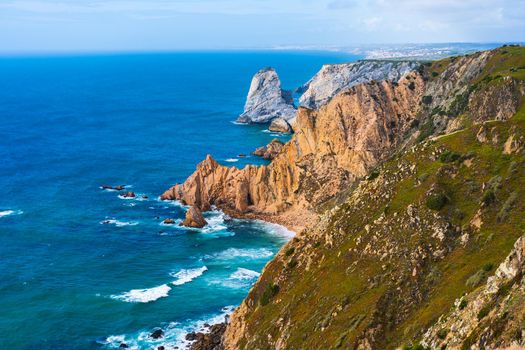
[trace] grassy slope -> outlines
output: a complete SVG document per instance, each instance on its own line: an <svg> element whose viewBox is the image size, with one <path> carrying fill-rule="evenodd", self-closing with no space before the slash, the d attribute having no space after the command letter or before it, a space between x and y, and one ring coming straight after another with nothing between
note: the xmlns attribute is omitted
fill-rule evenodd
<svg viewBox="0 0 525 350"><path fill-rule="evenodd" d="M488 123L499 137L496 143L480 143L476 137L480 125L472 125L465 130L418 146L415 150L399 155L379 168L380 177L364 183L349 195L348 201L327 215L327 224L318 230L314 229L288 244L277 258L268 265L260 281L248 295L248 303L254 305L246 320L250 335L240 343L248 348L270 349L276 339L282 338L286 349L306 349L353 348L358 340L364 338L372 339L372 348L387 349L417 341L423 331L452 306L455 299L475 288L466 284L466 280L488 264L497 265L508 253L516 239L525 233L525 202L521 200L508 212L505 221L499 222L497 217L511 193L516 192L520 199L525 197L525 153L506 155L501 151L509 133L519 136L525 135L525 107L508 121ZM510 47L500 49L491 59L479 81L485 76L510 75L522 80L525 69L514 69L525 65L525 49ZM437 212L425 206L430 192L444 194L448 199L447 204ZM439 160L439 155L448 150L460 154L462 159L447 163ZM411 225L407 209L409 205L415 206L421 225ZM482 214L483 225L479 231L469 225L479 209ZM496 200L489 205L481 205L489 187L494 191ZM429 66L429 71L439 71L450 59ZM435 237L436 227L444 229L446 238L442 241ZM267 291L270 284L279 285L279 291L273 295ZM446 251L443 257L434 253L442 249ZM468 237L467 244L461 242L465 233ZM269 302L260 303L264 293ZM382 221L374 224L379 217Z"/></svg>

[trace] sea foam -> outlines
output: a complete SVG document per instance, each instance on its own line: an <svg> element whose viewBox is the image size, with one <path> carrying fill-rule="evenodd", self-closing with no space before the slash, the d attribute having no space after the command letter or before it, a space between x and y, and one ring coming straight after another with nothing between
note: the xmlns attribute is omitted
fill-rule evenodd
<svg viewBox="0 0 525 350"><path fill-rule="evenodd" d="M139 223L135 221L121 221L114 219L108 219L101 221L100 224L107 225L115 225L116 227L133 226L138 225Z"/></svg>
<svg viewBox="0 0 525 350"><path fill-rule="evenodd" d="M19 210L2 210L4 211L0 211L0 217L3 217L13 215L19 215L23 214L23 211Z"/></svg>
<svg viewBox="0 0 525 350"><path fill-rule="evenodd" d="M270 249L266 248L247 248L243 249L233 248L229 248L223 251L212 255L207 255L203 257L206 259L231 260L239 258L255 259L260 259L272 257L274 253Z"/></svg>
<svg viewBox="0 0 525 350"><path fill-rule="evenodd" d="M228 158L224 160L227 162L237 162L240 160L237 158Z"/></svg>
<svg viewBox="0 0 525 350"><path fill-rule="evenodd" d="M147 303L158 299L163 297L167 297L169 292L172 289L167 285L166 284L148 289L134 289L119 295L111 295L112 299L118 300L126 302L139 303Z"/></svg>
<svg viewBox="0 0 525 350"><path fill-rule="evenodd" d="M209 269L205 266L203 266L203 267L191 269L182 269L179 271L175 273L170 273L171 276L177 278L176 280L171 283L174 285L182 285L187 283L202 275L202 274Z"/></svg>

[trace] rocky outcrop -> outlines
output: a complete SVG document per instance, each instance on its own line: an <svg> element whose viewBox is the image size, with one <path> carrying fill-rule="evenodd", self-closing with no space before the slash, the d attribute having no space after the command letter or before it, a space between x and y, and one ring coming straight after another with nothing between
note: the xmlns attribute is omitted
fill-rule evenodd
<svg viewBox="0 0 525 350"><path fill-rule="evenodd" d="M525 313L525 305L521 302L525 297L525 236L516 241L512 250L483 287L470 294L457 299L453 308L449 314L442 318L426 332L423 338L423 344L433 349L439 349L443 344L447 344L447 348L460 348L463 344L469 345L462 348L491 349L501 349L516 345L521 349L525 348L525 330L521 321Z"/></svg>
<svg viewBox="0 0 525 350"><path fill-rule="evenodd" d="M194 341L191 345L190 350L225 350L221 340L227 325L226 323L221 323L213 325L209 328L209 332L205 333L200 332L198 333L191 333L186 336L186 339Z"/></svg>
<svg viewBox="0 0 525 350"><path fill-rule="evenodd" d="M193 205L186 213L186 215L184 221L179 225L183 226L195 228L201 228L207 225L207 221L204 218L201 211Z"/></svg>
<svg viewBox="0 0 525 350"><path fill-rule="evenodd" d="M318 73L309 81L298 90L303 93L300 99L300 106L311 108L317 108L326 103L337 94L354 86L366 82L388 80L396 82L402 77L419 66L421 63L409 61L383 61L369 60L352 63L324 65Z"/></svg>
<svg viewBox="0 0 525 350"><path fill-rule="evenodd" d="M256 73L252 80L243 112L236 121L244 123L266 123L276 118L281 118L293 124L296 110L295 110L291 93L282 89L280 80L276 72L273 68L266 68Z"/></svg>
<svg viewBox="0 0 525 350"><path fill-rule="evenodd" d="M260 215L285 215L299 209L307 213L315 206L333 197L358 178L363 176L380 161L387 158L400 144L416 118L424 86L423 79L415 72L405 76L397 83L386 81L369 83L358 85L337 96L318 110L299 108L295 125L295 134L269 166L248 165L243 169L221 166L210 156L197 166L197 170L182 184L174 186L162 195L162 199L176 199L205 211L213 205L242 214L253 213ZM298 220L299 227L304 226L305 222L299 215Z"/></svg>
<svg viewBox="0 0 525 350"><path fill-rule="evenodd" d="M271 122L268 128L270 131L275 132L284 133L288 133L292 132L292 128L291 126L285 119L281 118L276 118L271 121Z"/></svg>
<svg viewBox="0 0 525 350"><path fill-rule="evenodd" d="M252 154L256 156L262 157L263 159L270 160L274 159L281 151L284 145L282 142L277 139L273 139L268 145L257 148Z"/></svg>

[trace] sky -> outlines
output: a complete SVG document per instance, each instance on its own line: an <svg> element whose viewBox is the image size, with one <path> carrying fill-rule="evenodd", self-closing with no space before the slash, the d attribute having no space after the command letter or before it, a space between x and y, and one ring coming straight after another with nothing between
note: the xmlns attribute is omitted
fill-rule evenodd
<svg viewBox="0 0 525 350"><path fill-rule="evenodd" d="M525 42L525 0L343 0L0 0L0 53L16 52L138 51L224 49L291 47L342 47L368 44L470 42Z"/></svg>

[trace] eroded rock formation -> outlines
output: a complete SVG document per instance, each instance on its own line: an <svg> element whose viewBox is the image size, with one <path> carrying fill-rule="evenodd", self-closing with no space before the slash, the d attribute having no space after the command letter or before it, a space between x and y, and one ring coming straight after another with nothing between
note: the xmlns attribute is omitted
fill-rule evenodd
<svg viewBox="0 0 525 350"><path fill-rule="evenodd" d="M186 213L186 215L184 221L179 225L183 226L195 228L201 228L207 225L207 221L204 218L200 209L194 206L193 205Z"/></svg>
<svg viewBox="0 0 525 350"><path fill-rule="evenodd" d="M252 80L243 113L238 117L238 122L247 123L266 123L275 118L281 118L293 124L296 110L295 110L292 97L291 92L282 89L280 80L276 72L273 68L266 68L256 73Z"/></svg>
<svg viewBox="0 0 525 350"><path fill-rule="evenodd" d="M257 148L252 154L256 156L262 157L264 159L271 160L275 158L281 151L284 145L282 142L277 139L273 139L268 145Z"/></svg>
<svg viewBox="0 0 525 350"><path fill-rule="evenodd" d="M424 84L420 75L414 72L403 77L398 83L386 81L358 85L338 95L318 110L298 109L294 135L269 166L248 165L243 169L221 166L210 155L198 165L196 171L182 184L174 186L162 195L162 199L176 199L205 211L213 205L242 214L249 213L264 215L281 215L299 208L307 213L315 206L333 197L356 179L363 176L381 160L389 156L391 151L395 149L409 130L418 113Z"/></svg>
<svg viewBox="0 0 525 350"><path fill-rule="evenodd" d="M396 82L402 77L419 66L419 63L411 61L381 61L370 60L366 61L359 61L354 63L336 64L324 65L318 73L309 81L298 90L304 92L300 99L300 105L309 108L317 108L322 105L327 103L329 100L340 92L359 84L374 81L390 80Z"/></svg>

